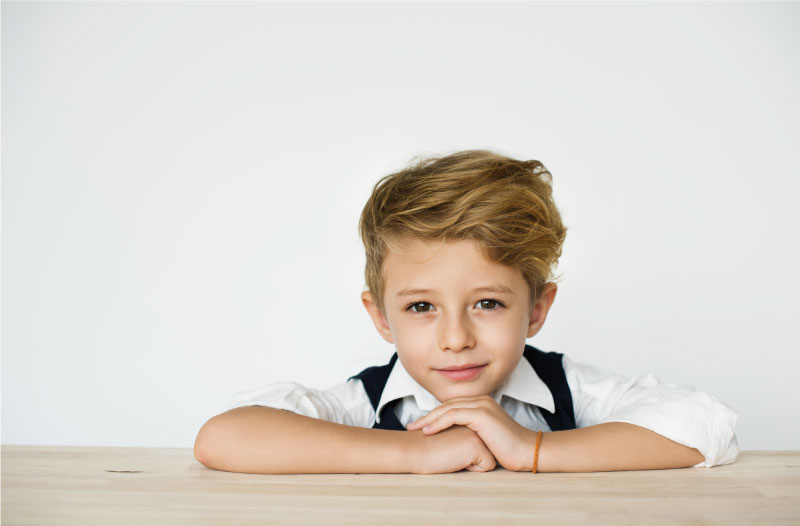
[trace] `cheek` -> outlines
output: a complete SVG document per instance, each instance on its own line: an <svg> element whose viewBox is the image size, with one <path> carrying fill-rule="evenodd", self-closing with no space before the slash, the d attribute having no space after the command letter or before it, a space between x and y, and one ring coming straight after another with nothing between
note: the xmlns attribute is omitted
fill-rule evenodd
<svg viewBox="0 0 800 526"><path fill-rule="evenodd" d="M398 322L396 326L397 330L395 334L395 345L398 355L402 356L404 365L409 372L425 369L431 358L431 354L437 347L436 325L431 323L427 324L420 323L413 320L407 320L404 322Z"/></svg>
<svg viewBox="0 0 800 526"><path fill-rule="evenodd" d="M409 353L413 353L415 348L419 348L424 341L427 341L423 338L424 332L420 324L416 324L411 320L402 318L395 320L394 331L395 343L398 348L408 350Z"/></svg>
<svg viewBox="0 0 800 526"><path fill-rule="evenodd" d="M420 382L424 371L426 370L431 354L429 347L426 343L428 340L423 334L416 334L412 331L398 331L398 335L395 339L395 349L404 367L408 372L416 381Z"/></svg>
<svg viewBox="0 0 800 526"><path fill-rule="evenodd" d="M529 322L529 317L527 312L520 312L514 321L514 328L518 330L518 333L522 335L524 339L527 335Z"/></svg>
<svg viewBox="0 0 800 526"><path fill-rule="evenodd" d="M483 335L489 337L496 342L513 342L519 339L520 337L525 338L527 335L527 318L520 315L502 317L502 320L494 320L490 323L483 324L481 327Z"/></svg>

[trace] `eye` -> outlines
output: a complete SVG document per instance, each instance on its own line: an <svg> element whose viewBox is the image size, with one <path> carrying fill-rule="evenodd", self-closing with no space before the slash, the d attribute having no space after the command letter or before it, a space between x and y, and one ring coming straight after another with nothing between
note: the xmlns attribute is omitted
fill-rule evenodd
<svg viewBox="0 0 800 526"><path fill-rule="evenodd" d="M405 310L418 313L428 312L432 306L429 302L419 301L421 302L415 302L407 306Z"/></svg>
<svg viewBox="0 0 800 526"><path fill-rule="evenodd" d="M499 301L491 299L483 299L476 303L476 305L480 305L482 310L497 310L498 308L503 306Z"/></svg>

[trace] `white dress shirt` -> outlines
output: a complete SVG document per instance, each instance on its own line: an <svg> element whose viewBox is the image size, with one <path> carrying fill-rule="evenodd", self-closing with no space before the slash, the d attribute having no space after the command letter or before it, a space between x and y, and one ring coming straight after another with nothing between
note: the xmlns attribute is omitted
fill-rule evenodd
<svg viewBox="0 0 800 526"><path fill-rule="evenodd" d="M738 416L735 410L717 398L690 387L661 383L652 373L628 378L598 367L573 361L564 355L562 361L573 402L576 426L580 428L608 422L624 422L644 427L683 445L700 450L706 459L693 467L709 467L733 463L739 455L735 426ZM229 403L229 408L253 405L267 406L346 425L371 428L376 421L376 415L360 379L352 379L326 389L313 389L291 381L273 383L254 390L236 393ZM492 396L515 421L530 430L551 431L539 410L540 406L554 413L554 401L549 389L539 377L527 359L521 358L516 368ZM401 399L394 408L398 420L405 427L438 406L440 402L410 376L398 358L389 376L379 403L378 414L385 404L395 399Z"/></svg>

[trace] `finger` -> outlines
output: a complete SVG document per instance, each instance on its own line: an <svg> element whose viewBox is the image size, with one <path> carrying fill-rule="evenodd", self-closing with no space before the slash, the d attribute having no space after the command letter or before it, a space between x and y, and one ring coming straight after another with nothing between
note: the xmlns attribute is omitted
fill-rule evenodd
<svg viewBox="0 0 800 526"><path fill-rule="evenodd" d="M433 434L448 428L454 425L463 425L469 427L478 433L483 418L487 416L483 411L470 408L457 407L449 410L422 428L424 434L428 435Z"/></svg>
<svg viewBox="0 0 800 526"><path fill-rule="evenodd" d="M484 472L493 471L496 467L496 461L486 460L478 464L473 464L465 468L469 471L476 472Z"/></svg>
<svg viewBox="0 0 800 526"><path fill-rule="evenodd" d="M429 424L431 422L436 419L442 414L450 408L451 406L446 403L438 406L429 412L425 415L410 423L407 427L409 429L417 429Z"/></svg>
<svg viewBox="0 0 800 526"><path fill-rule="evenodd" d="M442 417L449 409L440 406L415 422L413 423L413 429L421 429L425 434L430 433L433 431L435 423L440 421Z"/></svg>
<svg viewBox="0 0 800 526"><path fill-rule="evenodd" d="M480 397L469 397L471 400L460 402L455 402L455 400L451 400L438 406L425 415L414 421L408 424L407 429L417 429L421 428L435 420L447 411L454 408L476 408L481 407Z"/></svg>
<svg viewBox="0 0 800 526"><path fill-rule="evenodd" d="M488 455L482 456L478 459L477 463L472 464L465 469L476 472L485 472L494 470L496 468L497 464L496 458L490 453Z"/></svg>

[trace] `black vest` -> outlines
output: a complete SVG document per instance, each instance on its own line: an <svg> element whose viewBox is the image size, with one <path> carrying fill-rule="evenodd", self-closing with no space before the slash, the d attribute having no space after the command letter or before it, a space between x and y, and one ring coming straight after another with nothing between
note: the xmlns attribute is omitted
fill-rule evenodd
<svg viewBox="0 0 800 526"><path fill-rule="evenodd" d="M547 410L540 407L540 411L552 431L576 429L572 398L562 364L562 353L545 352L526 344L523 356L528 360L537 374L548 387L553 397L555 405L555 413L551 413ZM369 367L349 379L357 378L361 380L374 410L376 411L384 388L398 356L395 352L387 365ZM393 410L394 406L401 399L396 399L386 404L382 409L380 422L373 425L375 429L405 430L397 418Z"/></svg>

